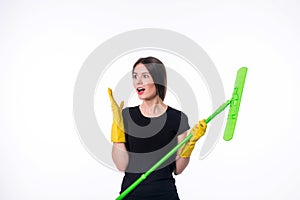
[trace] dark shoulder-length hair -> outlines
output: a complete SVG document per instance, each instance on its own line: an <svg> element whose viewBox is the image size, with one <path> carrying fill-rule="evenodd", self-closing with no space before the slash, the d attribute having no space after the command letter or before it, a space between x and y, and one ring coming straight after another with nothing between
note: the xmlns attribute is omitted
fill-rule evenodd
<svg viewBox="0 0 300 200"><path fill-rule="evenodd" d="M135 68L139 63L144 64L144 65L147 69L152 77L156 88L156 91L161 99L164 100L166 94L167 86L167 82L166 69L163 63L158 59L150 56L150 57L141 58L137 60L135 64L133 65L132 74Z"/></svg>

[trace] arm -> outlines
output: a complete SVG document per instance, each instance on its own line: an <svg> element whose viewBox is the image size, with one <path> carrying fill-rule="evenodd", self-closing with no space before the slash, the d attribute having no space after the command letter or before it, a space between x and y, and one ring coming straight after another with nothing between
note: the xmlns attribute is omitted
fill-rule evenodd
<svg viewBox="0 0 300 200"><path fill-rule="evenodd" d="M113 142L112 153L112 158L114 163L118 170L123 171L125 171L127 167L129 159L127 150L125 146L125 143L117 142Z"/></svg>
<svg viewBox="0 0 300 200"><path fill-rule="evenodd" d="M196 143L199 139L201 137L205 134L207 125L205 121L205 119L203 119L195 124L195 125L190 131L191 134L193 134L192 138L178 151L178 158L176 161L176 168L174 172L176 174L180 174L185 168L188 165L190 156L193 150ZM185 132L185 133L178 136L178 140L179 142L183 140L187 134L187 132Z"/></svg>
<svg viewBox="0 0 300 200"><path fill-rule="evenodd" d="M182 158L180 155L181 150L182 152L182 146L177 152L176 163L176 167L174 171L174 174L177 175L181 174L187 166L190 160L190 158L189 157L185 158ZM184 133L179 135L178 138L178 143L180 143L187 135L187 131L185 132Z"/></svg>

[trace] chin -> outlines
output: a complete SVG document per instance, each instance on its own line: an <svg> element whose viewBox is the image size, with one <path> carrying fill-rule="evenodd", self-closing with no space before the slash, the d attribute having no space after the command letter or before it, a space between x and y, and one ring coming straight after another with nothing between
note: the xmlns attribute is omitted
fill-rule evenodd
<svg viewBox="0 0 300 200"><path fill-rule="evenodd" d="M137 97L141 100L147 100L148 99L147 96L139 96Z"/></svg>
<svg viewBox="0 0 300 200"><path fill-rule="evenodd" d="M156 98L157 98L158 95L154 95L156 94L152 95L142 96L139 96L140 101L141 100L152 100Z"/></svg>

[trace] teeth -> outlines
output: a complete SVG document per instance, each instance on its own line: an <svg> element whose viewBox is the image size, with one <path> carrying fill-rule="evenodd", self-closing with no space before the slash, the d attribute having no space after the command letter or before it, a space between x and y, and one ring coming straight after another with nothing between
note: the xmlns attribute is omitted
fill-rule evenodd
<svg viewBox="0 0 300 200"><path fill-rule="evenodd" d="M138 89L137 87L138 92L145 90L144 88L139 87Z"/></svg>

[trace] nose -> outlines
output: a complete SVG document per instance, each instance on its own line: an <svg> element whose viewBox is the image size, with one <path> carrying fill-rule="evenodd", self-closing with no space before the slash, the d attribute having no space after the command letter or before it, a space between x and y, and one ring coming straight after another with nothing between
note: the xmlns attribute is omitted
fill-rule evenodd
<svg viewBox="0 0 300 200"><path fill-rule="evenodd" d="M136 83L138 85L142 85L143 81L142 83L142 77L141 76L137 76Z"/></svg>

